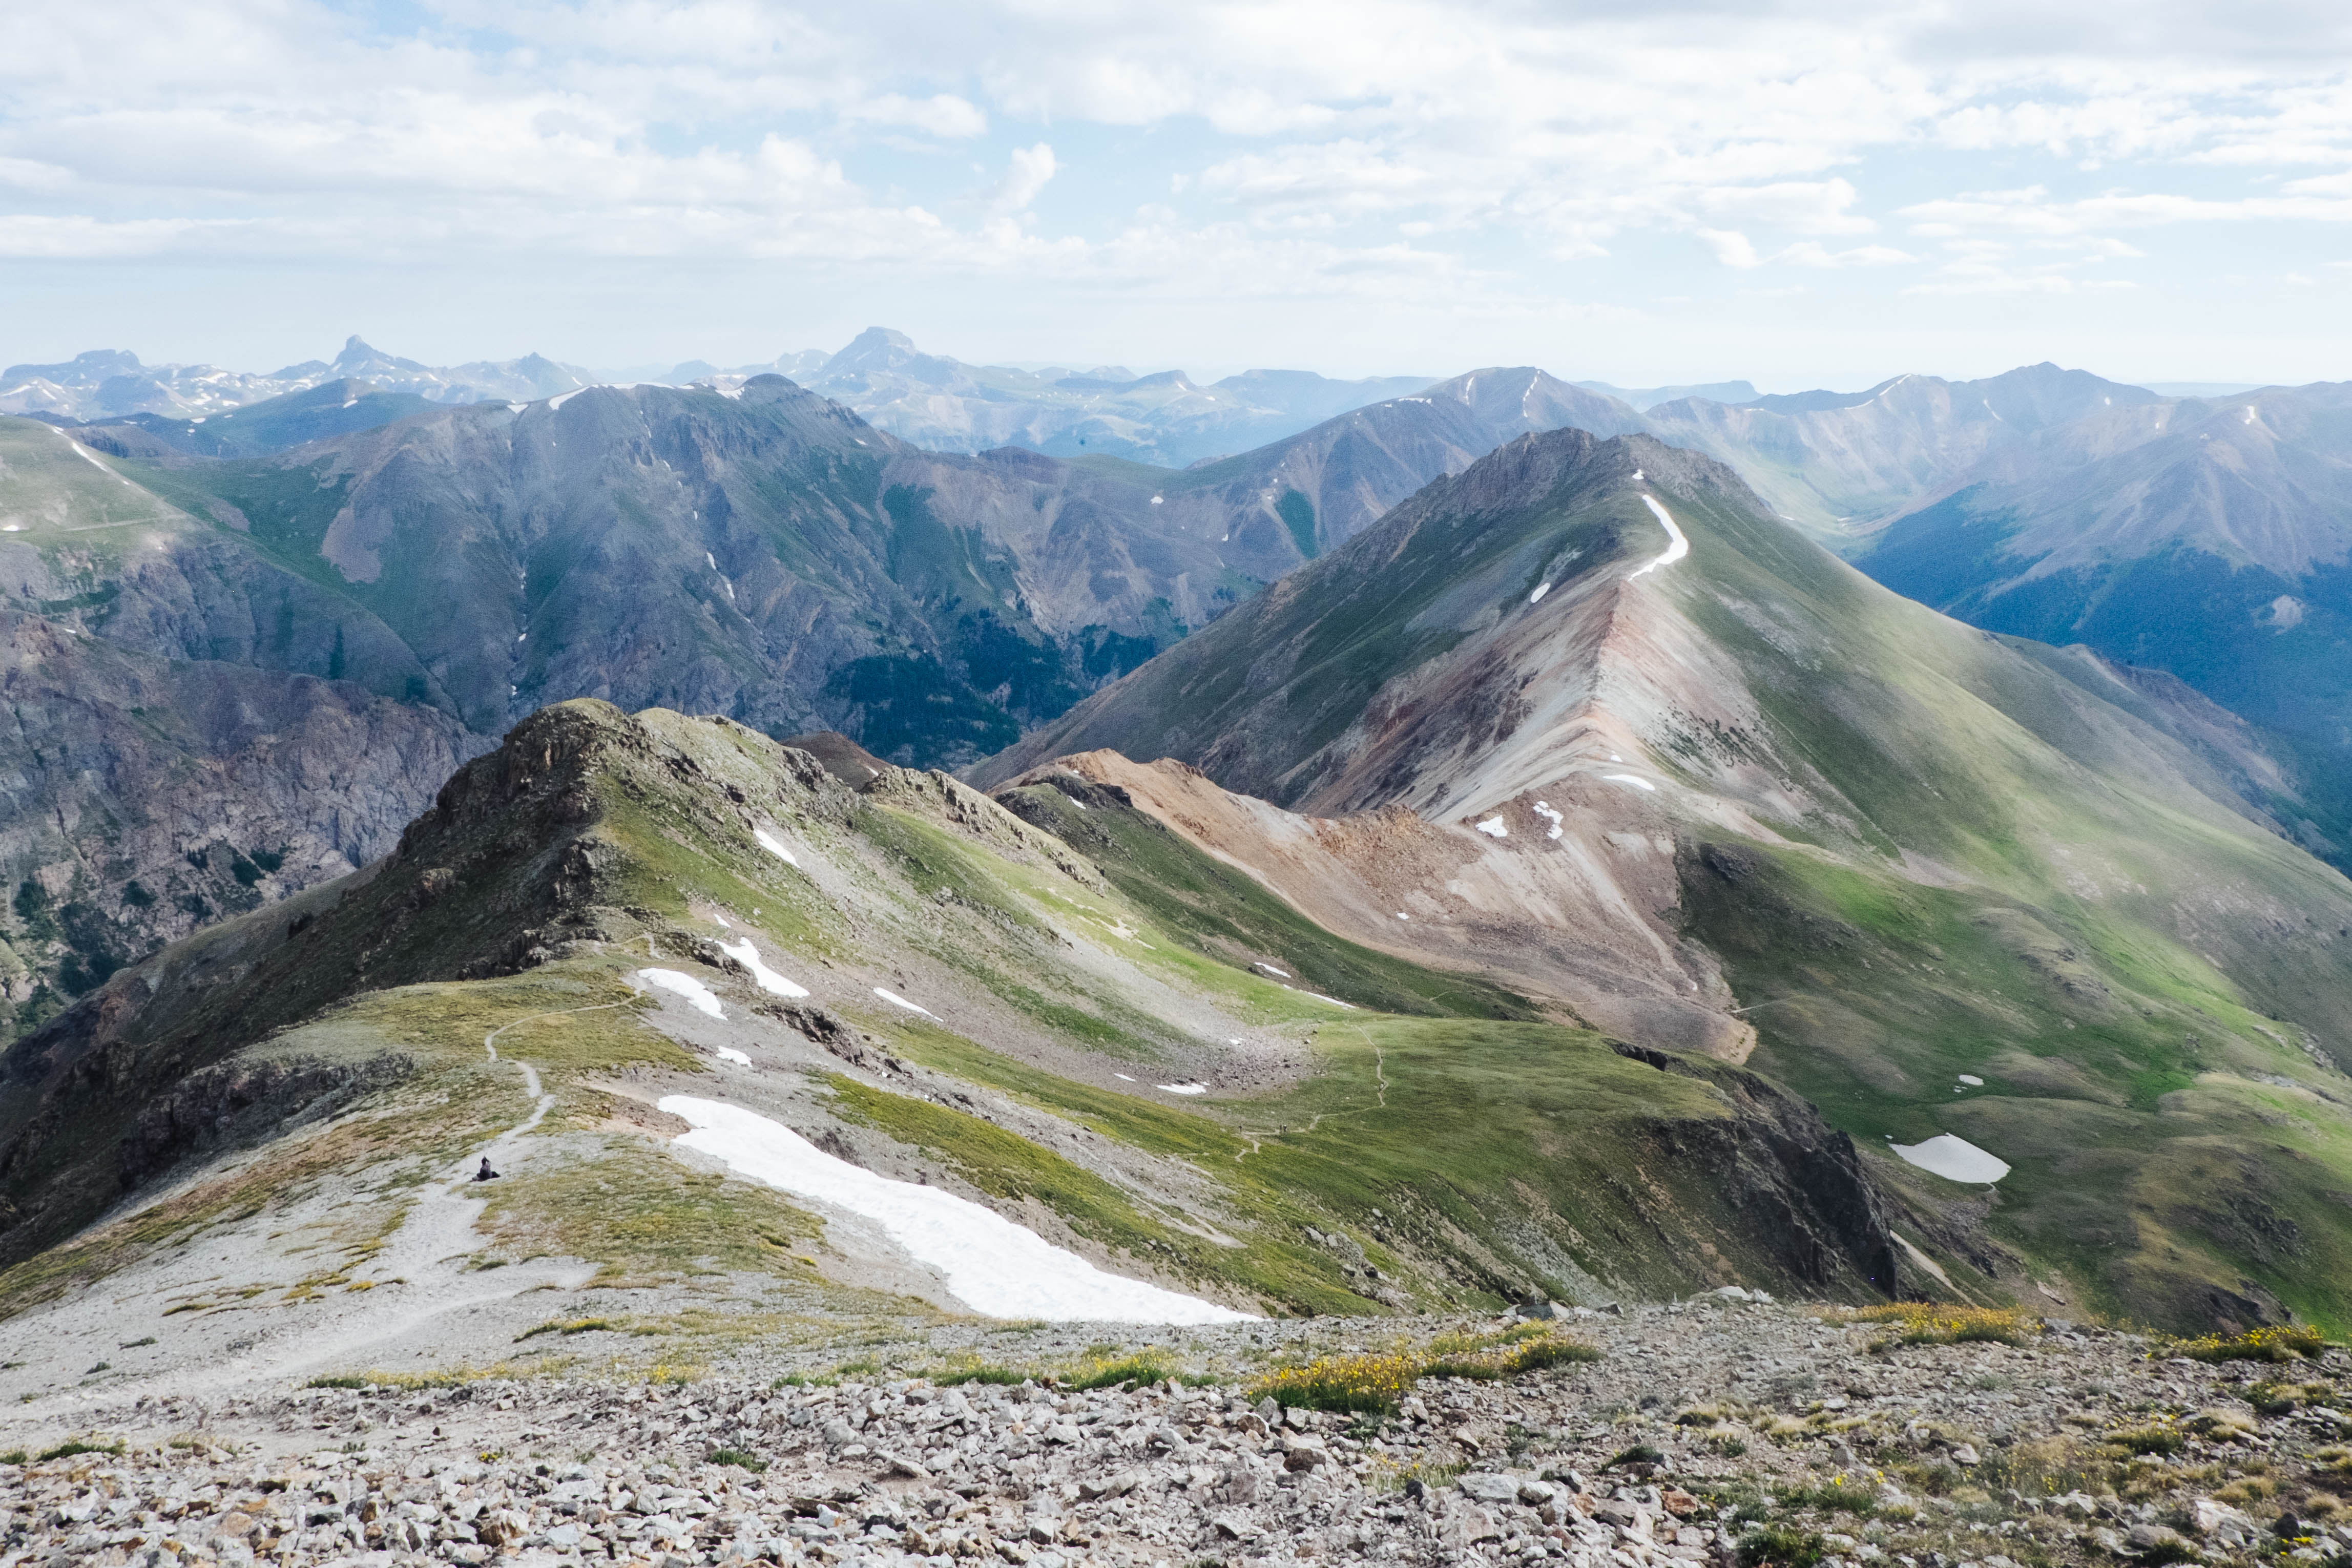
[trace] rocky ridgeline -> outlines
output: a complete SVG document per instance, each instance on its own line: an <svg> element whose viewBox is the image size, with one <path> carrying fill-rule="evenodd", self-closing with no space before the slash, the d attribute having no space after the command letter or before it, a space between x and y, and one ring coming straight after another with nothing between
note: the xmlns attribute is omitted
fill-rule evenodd
<svg viewBox="0 0 2352 1568"><path fill-rule="evenodd" d="M2011 1344L1885 1345L1890 1331L1753 1301L1708 1300L1580 1322L1603 1357L1500 1384L1425 1379L1388 1419L1279 1408L1232 1368L1270 1325L1180 1333L1160 1347L1170 1364L1224 1366L1222 1384L1095 1390L903 1377L803 1385L745 1366L685 1385L484 1379L439 1387L315 1387L209 1402L152 1395L90 1416L72 1451L0 1468L0 1568L31 1563L934 1563L968 1560L1034 1564L1396 1560L1636 1568L1777 1563L1794 1568L2050 1568L2061 1563L2341 1562L2350 1555L2352 1358L2336 1350L2287 1366L2168 1359L2139 1337L2045 1322ZM1398 1322L1297 1324L1281 1358L1383 1349ZM1403 1324L1423 1338L1454 1324Z"/></svg>

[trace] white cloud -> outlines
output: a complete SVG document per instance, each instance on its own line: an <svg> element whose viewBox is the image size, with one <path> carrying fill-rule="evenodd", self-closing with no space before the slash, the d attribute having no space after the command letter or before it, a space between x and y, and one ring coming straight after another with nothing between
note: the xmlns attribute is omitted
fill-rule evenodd
<svg viewBox="0 0 2352 1568"><path fill-rule="evenodd" d="M2316 0L2277 0L2259 13L2188 0L2128 15L2006 0L1967 7L1909 0L1861 12L1824 0L1549 7L1492 0L421 0L421 15L308 0L123 0L89 12L19 7L0 56L0 255L26 259L266 256L276 267L432 257L560 269L573 256L760 259L902 279L1050 280L1125 299L1376 298L1532 320L1702 289L1644 266L1821 272L1816 290L2052 293L2119 288L2196 233L2352 224L2352 38Z"/></svg>
<svg viewBox="0 0 2352 1568"><path fill-rule="evenodd" d="M1745 235L1736 231L1702 229L1697 231L1697 236L1706 244L1722 265L1737 268L1750 268L1759 265L1760 259L1753 244Z"/></svg>
<svg viewBox="0 0 2352 1568"><path fill-rule="evenodd" d="M1002 214L1025 211L1057 172L1057 162L1052 147L1042 141L1032 147L1013 150L1009 165L992 197L992 207Z"/></svg>

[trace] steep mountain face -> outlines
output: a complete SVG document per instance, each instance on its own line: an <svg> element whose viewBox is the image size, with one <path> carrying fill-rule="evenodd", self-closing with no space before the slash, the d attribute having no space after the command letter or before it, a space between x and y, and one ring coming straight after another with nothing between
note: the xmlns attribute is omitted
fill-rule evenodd
<svg viewBox="0 0 2352 1568"><path fill-rule="evenodd" d="M218 662L190 662L143 655L20 612L0 612L0 679L13 719L6 811L0 814L0 861L10 868L8 920L0 945L0 987L10 1036L38 1021L135 958L203 925L344 874L387 852L397 835L388 825L420 809L456 766L483 744L444 713L373 695L359 685Z"/></svg>
<svg viewBox="0 0 2352 1568"><path fill-rule="evenodd" d="M1287 810L1202 809L1170 782L1121 786L1163 821L1381 950L1491 974L1608 1027L1735 1054L1755 1030L1748 1064L1816 1102L1925 1216L1941 1210L1966 1280L2074 1296L2155 1322L2307 1312L2341 1322L2352 1219L2332 1197L2352 1170L2352 884L2284 839L2264 793L2285 774L2252 732L2157 677L1966 628L1881 589L1784 526L1721 464L1648 440L1561 433L1518 441L1398 507L1373 528L973 771L980 782L1114 775L1081 754L1105 749L1196 767L1213 786ZM2278 1115L2297 1117L2294 1140L2264 1131Z"/></svg>
<svg viewBox="0 0 2352 1568"><path fill-rule="evenodd" d="M283 1376L409 1362L420 1323L433 1356L510 1355L531 1323L595 1312L603 1323L790 1322L835 1333L967 1307L974 1279L936 1267L902 1224L773 1175L764 1183L689 1139L686 1113L762 1118L810 1160L898 1180L1025 1228L1108 1276L1262 1312L1496 1307L1532 1290L1591 1306L1734 1281L1874 1300L1903 1278L1881 1195L1850 1141L1756 1073L1549 1020L1506 988L1381 952L1332 933L1102 789L1087 811L1052 786L1012 791L1016 808L1079 821L1076 846L943 775L885 768L854 792L816 760L732 723L579 701L542 710L457 774L390 853L364 870L173 943L0 1056L0 1315L75 1313L92 1293L153 1303L154 1364L201 1375L231 1329ZM503 1174L469 1204L449 1189L487 1149ZM1037 1271L1035 1251L986 1268Z"/></svg>
<svg viewBox="0 0 2352 1568"><path fill-rule="evenodd" d="M147 414L182 421L200 419L341 382L362 381L387 393L409 395L436 402L465 402L500 398L540 399L589 384L593 373L533 354L509 361L478 361L439 369L383 353L353 335L332 361L309 361L264 374L227 371L207 365L146 366L127 350L94 350L58 364L19 364L0 372L0 414L51 414L92 422Z"/></svg>
<svg viewBox="0 0 2352 1568"><path fill-rule="evenodd" d="M2275 807L2310 847L2341 865L2352 864L2352 383L2328 383L2204 402L2187 399L2105 411L2007 448L1970 472L1951 494L1890 524L1859 561L1874 579L1978 626L2054 643L2083 643L2115 659L2166 671L2260 727L2291 759L2294 789Z"/></svg>
<svg viewBox="0 0 2352 1568"><path fill-rule="evenodd" d="M1651 430L1668 442L1707 453L1733 465L1778 514L1834 547L1865 535L1871 527L1944 488L1994 452L2084 416L2161 402L2158 394L2044 362L1979 381L1955 382L1930 376L1903 375L1858 394L1814 392L1765 396L1734 406L1694 398L1647 409Z"/></svg>
<svg viewBox="0 0 2352 1568"><path fill-rule="evenodd" d="M1171 526L1200 536L1217 528L1220 545L1239 568L1265 581L1349 540L1433 479L1459 472L1494 448L1524 434L1571 426L1606 435L1643 429L1644 421L1630 408L1529 368L1488 368L1349 413L1255 452L1155 478ZM1133 474L1134 469L1107 462L1097 465L1102 472Z"/></svg>

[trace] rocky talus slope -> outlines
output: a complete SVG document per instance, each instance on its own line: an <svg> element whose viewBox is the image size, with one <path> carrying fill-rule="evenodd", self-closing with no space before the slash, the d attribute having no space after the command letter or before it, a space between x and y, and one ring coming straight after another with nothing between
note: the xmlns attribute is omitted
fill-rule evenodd
<svg viewBox="0 0 2352 1568"><path fill-rule="evenodd" d="M1725 1291L1618 1318L1581 1313L1573 1326L1600 1357L1501 1384L1425 1378L1390 1412L1343 1416L1284 1406L1256 1391L1264 1368L1486 1325L1386 1320L1111 1334L1073 1359L1078 1333L948 1335L872 1347L836 1372L823 1354L760 1353L688 1382L486 1376L421 1383L361 1375L227 1396L93 1405L72 1427L0 1417L0 1440L23 1447L0 1468L0 1563L698 1564L999 1562L1032 1565L1261 1563L1568 1563L1581 1568L1748 1564L2003 1568L2172 1562L2325 1563L2350 1556L2352 1357L2338 1350L2286 1366L2185 1360L2136 1334L2013 1318L2015 1343L1895 1344L1885 1327ZM1113 1356L1149 1358L1130 1381L1087 1391L1082 1373Z"/></svg>

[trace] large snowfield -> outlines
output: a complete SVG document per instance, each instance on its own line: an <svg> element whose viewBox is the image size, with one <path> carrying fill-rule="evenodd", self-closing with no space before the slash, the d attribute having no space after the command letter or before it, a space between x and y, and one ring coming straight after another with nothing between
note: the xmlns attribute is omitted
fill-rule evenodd
<svg viewBox="0 0 2352 1568"><path fill-rule="evenodd" d="M777 1188L874 1220L914 1259L940 1271L954 1295L979 1314L996 1318L1186 1324L1250 1322L1250 1315L1108 1272L982 1206L935 1187L888 1179L828 1155L782 1124L740 1106L675 1094L659 1100L659 1108L688 1122L694 1129L675 1142L720 1158L733 1170Z"/></svg>

